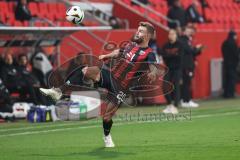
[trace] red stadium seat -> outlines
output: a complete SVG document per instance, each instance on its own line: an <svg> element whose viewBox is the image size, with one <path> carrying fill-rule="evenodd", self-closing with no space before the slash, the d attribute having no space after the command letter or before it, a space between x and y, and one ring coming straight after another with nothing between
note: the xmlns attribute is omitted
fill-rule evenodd
<svg viewBox="0 0 240 160"><path fill-rule="evenodd" d="M45 27L51 26L48 24L50 23L45 22L42 22L42 26Z"/></svg>
<svg viewBox="0 0 240 160"><path fill-rule="evenodd" d="M39 17L42 18L47 18L48 15L52 13L50 13L48 12L48 8L47 3L41 2L39 4L38 2L39 13Z"/></svg>
<svg viewBox="0 0 240 160"><path fill-rule="evenodd" d="M16 2L9 2L8 5L8 10L13 13L15 12Z"/></svg>
<svg viewBox="0 0 240 160"><path fill-rule="evenodd" d="M197 30L202 30L204 28L203 24L200 24L196 26Z"/></svg>
<svg viewBox="0 0 240 160"><path fill-rule="evenodd" d="M23 26L23 23L19 21L15 21L14 24L14 26Z"/></svg>
<svg viewBox="0 0 240 160"><path fill-rule="evenodd" d="M24 21L23 24L23 26L29 26L29 21Z"/></svg>
<svg viewBox="0 0 240 160"><path fill-rule="evenodd" d="M15 22L15 19L14 12L9 10L9 7L7 2L1 1L0 2L0 10L1 22L2 20L4 24L5 23L9 24L13 22L14 20Z"/></svg>
<svg viewBox="0 0 240 160"><path fill-rule="evenodd" d="M4 12L0 12L0 20L4 23L6 23L6 19L5 14Z"/></svg>
<svg viewBox="0 0 240 160"><path fill-rule="evenodd" d="M51 13L52 18L55 20L57 19L58 12L57 9L57 3L49 3L48 6L48 12Z"/></svg>
<svg viewBox="0 0 240 160"><path fill-rule="evenodd" d="M34 26L37 27L42 27L43 26L42 22L38 21L36 22L35 22Z"/></svg>
<svg viewBox="0 0 240 160"><path fill-rule="evenodd" d="M98 26L99 24L97 22L91 21L84 21L84 25L87 26Z"/></svg>
<svg viewBox="0 0 240 160"><path fill-rule="evenodd" d="M58 14L57 19L60 20L65 20L66 12L66 6L62 3L57 3L57 12Z"/></svg>
<svg viewBox="0 0 240 160"><path fill-rule="evenodd" d="M38 16L39 15L39 11L38 6L36 2L30 2L28 5L30 11L33 16Z"/></svg>
<svg viewBox="0 0 240 160"><path fill-rule="evenodd" d="M12 24L16 21L14 13L9 13L5 15L7 25L8 24Z"/></svg>
<svg viewBox="0 0 240 160"><path fill-rule="evenodd" d="M1 12L9 12L8 3L4 1L0 1L0 6Z"/></svg>
<svg viewBox="0 0 240 160"><path fill-rule="evenodd" d="M67 21L62 21L58 23L58 26L62 26L69 27L74 25Z"/></svg>

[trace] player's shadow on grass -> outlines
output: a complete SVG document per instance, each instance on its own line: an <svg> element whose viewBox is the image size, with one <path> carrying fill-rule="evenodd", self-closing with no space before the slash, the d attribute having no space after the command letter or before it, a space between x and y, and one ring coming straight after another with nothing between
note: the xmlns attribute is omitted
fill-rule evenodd
<svg viewBox="0 0 240 160"><path fill-rule="evenodd" d="M83 155L96 157L99 158L116 158L120 156L125 156L134 155L134 153L126 152L121 152L118 150L116 149L118 148L109 148L99 147L101 148L97 148L89 152L83 153L84 152L78 153L72 153L68 155L80 155L84 156Z"/></svg>
<svg viewBox="0 0 240 160"><path fill-rule="evenodd" d="M136 154L134 153L126 152L122 152L118 150L116 149L118 148L109 148L99 147L101 148L97 148L89 152L75 152L63 154L39 154L23 155L24 156L29 156L46 157L73 157L92 156L100 159L101 158L109 159L116 158L122 156L128 156Z"/></svg>
<svg viewBox="0 0 240 160"><path fill-rule="evenodd" d="M113 158L121 156L126 156L133 155L136 153L126 152L122 152L120 151L116 148L108 148L100 147L102 148L98 148L88 153L91 156L98 156L100 158Z"/></svg>

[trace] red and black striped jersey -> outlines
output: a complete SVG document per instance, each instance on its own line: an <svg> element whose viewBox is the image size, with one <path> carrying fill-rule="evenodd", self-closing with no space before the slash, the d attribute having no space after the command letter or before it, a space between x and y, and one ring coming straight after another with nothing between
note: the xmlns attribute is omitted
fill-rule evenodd
<svg viewBox="0 0 240 160"><path fill-rule="evenodd" d="M136 43L130 43L121 51L121 55L119 60L117 62L111 69L112 76L119 82L120 82L122 87L127 88L127 87L131 82L137 73L148 63L152 63L156 62L156 58L155 55L150 47L143 48L139 47Z"/></svg>

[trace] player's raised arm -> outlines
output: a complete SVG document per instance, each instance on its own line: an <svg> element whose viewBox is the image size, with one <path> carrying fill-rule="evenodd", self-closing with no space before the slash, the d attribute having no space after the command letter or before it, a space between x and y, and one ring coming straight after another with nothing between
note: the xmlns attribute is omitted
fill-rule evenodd
<svg viewBox="0 0 240 160"><path fill-rule="evenodd" d="M108 54L102 55L99 56L99 60L102 60L112 58L116 58L120 55L120 51L121 50L117 49Z"/></svg>
<svg viewBox="0 0 240 160"><path fill-rule="evenodd" d="M148 76L148 79L150 83L154 82L156 80L158 73L159 75L157 67L153 64L149 64L149 67L150 71L147 76Z"/></svg>

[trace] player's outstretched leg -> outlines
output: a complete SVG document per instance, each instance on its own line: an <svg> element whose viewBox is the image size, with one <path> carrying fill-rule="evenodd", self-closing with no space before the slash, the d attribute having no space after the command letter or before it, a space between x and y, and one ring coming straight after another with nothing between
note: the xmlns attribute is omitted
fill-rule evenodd
<svg viewBox="0 0 240 160"><path fill-rule="evenodd" d="M62 96L65 91L65 84L62 85L62 86L58 88L53 88L55 87L49 88L51 89L40 88L40 92L44 94L45 96L49 96L50 97L55 101L59 100ZM100 79L100 71L99 67L95 66L91 66L93 67L84 67L82 70L83 75L88 79L90 79L94 81L95 82L99 81Z"/></svg>
<svg viewBox="0 0 240 160"><path fill-rule="evenodd" d="M113 103L109 102L105 111L103 114L103 123L104 139L105 147L109 148L114 147L115 147L115 145L113 141L110 133L112 126L113 123L112 118L113 116L116 112L118 108L119 107L116 107Z"/></svg>
<svg viewBox="0 0 240 160"><path fill-rule="evenodd" d="M55 87L48 89L44 88L40 88L40 92L44 94L45 96L49 96L50 97L55 101L59 100L62 96L62 93L61 88L53 88Z"/></svg>

